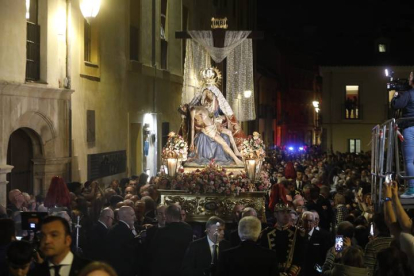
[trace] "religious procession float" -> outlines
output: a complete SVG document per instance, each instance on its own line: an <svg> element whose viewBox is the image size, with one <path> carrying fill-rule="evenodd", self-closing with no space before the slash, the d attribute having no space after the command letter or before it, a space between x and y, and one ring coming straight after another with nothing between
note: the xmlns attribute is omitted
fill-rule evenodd
<svg viewBox="0 0 414 276"><path fill-rule="evenodd" d="M188 31L191 38L187 40L182 101L178 110L181 117L181 126L178 133L171 132L162 152L163 164L156 182L161 195L161 201L165 204L178 203L186 211L188 220L203 222L214 214L230 221L232 211L235 205L239 204L257 209L259 218L265 221L265 192L271 187L267 173L261 170L265 155L265 146L258 132L246 136L238 122L255 120L254 97L252 41L248 38L250 31L224 31L224 48L213 47L213 31ZM220 70L211 65L211 59L218 65L226 58L225 96L220 90L222 77Z"/></svg>

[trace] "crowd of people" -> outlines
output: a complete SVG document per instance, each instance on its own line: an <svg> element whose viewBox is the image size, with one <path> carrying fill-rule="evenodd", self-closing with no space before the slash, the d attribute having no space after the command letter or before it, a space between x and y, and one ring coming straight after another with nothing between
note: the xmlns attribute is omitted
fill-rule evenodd
<svg viewBox="0 0 414 276"><path fill-rule="evenodd" d="M252 206L234 205L233 221L225 221L217 216L212 216L204 223L187 221L187 212L177 204L162 205L157 188L157 181L144 173L138 176L111 181L108 186L94 181L82 184L77 182L67 183L60 177L53 177L47 194L34 196L15 189L8 193L9 206L0 206L0 275L111 275L127 276L142 275L360 275L414 275L414 226L410 218L413 214L405 211L399 199L399 184L396 180L384 187L384 202L381 209L374 209L371 199L370 153L357 154L343 153L328 154L320 152L318 148L312 147L305 152L293 154L280 149L269 150L262 169L269 175L271 184L266 192L266 217L262 218ZM28 231L22 219L21 211L48 213L36 231Z"/></svg>

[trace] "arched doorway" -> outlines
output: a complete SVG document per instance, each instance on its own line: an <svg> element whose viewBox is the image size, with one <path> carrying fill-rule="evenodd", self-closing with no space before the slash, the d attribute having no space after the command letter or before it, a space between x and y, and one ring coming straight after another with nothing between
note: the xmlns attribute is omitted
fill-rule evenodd
<svg viewBox="0 0 414 276"><path fill-rule="evenodd" d="M28 130L21 128L13 132L10 137L8 145L7 160L7 164L14 166L11 172L7 176L7 180L9 183L7 186L7 192L13 189L18 189L22 191L31 194L34 192L33 185L33 164L32 160L34 155L32 138L29 135Z"/></svg>

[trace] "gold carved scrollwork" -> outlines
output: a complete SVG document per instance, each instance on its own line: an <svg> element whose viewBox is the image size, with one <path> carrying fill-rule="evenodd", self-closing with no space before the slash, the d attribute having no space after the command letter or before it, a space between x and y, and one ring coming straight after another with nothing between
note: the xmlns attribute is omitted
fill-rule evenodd
<svg viewBox="0 0 414 276"><path fill-rule="evenodd" d="M248 207L254 208L257 212L259 218L263 221L265 221L265 205L264 192L259 192L243 193L238 196L230 195L232 196L218 195L200 195L188 194L182 191L166 190L159 190L161 194L161 200L163 204L179 204L187 213L187 219L190 221L194 221L205 222L212 215L218 216L228 221L231 221L232 215L232 211L235 205L239 204Z"/></svg>

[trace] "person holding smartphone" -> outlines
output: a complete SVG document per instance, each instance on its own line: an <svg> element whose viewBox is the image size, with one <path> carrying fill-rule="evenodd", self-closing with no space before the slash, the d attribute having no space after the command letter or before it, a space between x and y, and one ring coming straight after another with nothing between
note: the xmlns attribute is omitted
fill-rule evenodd
<svg viewBox="0 0 414 276"><path fill-rule="evenodd" d="M342 253L347 247L351 246L351 241L354 236L355 230L353 224L347 221L344 221L338 224L337 230L335 238L335 245L330 249L328 251L325 262L323 265L322 270L324 274L332 270L335 264L336 263L341 262Z"/></svg>
<svg viewBox="0 0 414 276"><path fill-rule="evenodd" d="M382 250L389 247L393 239L391 238L389 230L385 222L384 215L383 213L378 213L373 216L373 220L372 225L373 231L371 240L366 246L365 251L364 262L365 266L369 268L373 273L377 266L377 262L376 257L377 253Z"/></svg>

